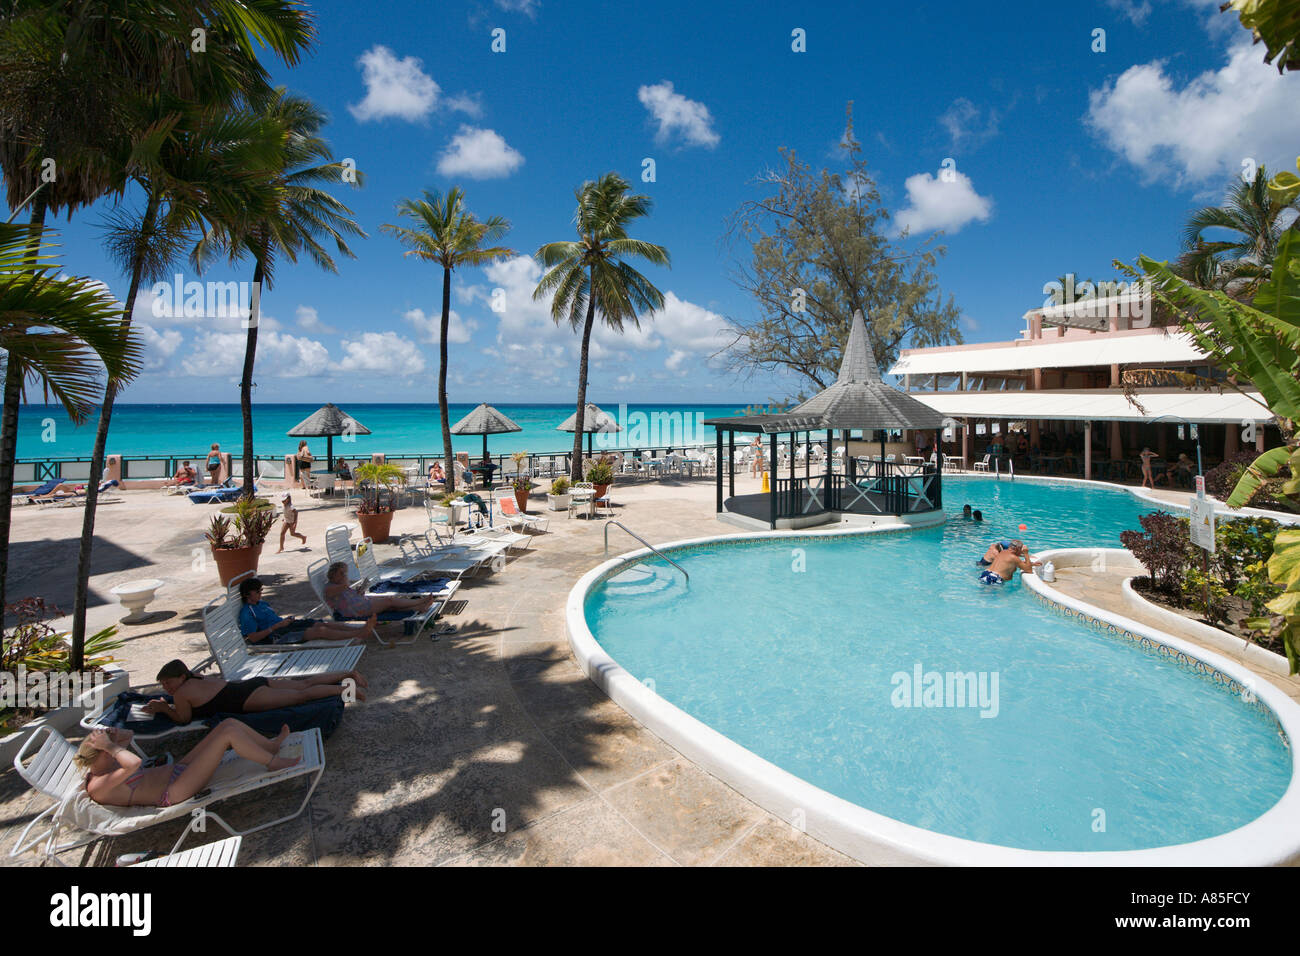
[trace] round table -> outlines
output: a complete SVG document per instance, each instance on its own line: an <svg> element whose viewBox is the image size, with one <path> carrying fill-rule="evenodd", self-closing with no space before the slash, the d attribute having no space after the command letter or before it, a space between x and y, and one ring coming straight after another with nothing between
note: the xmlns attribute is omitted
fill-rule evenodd
<svg viewBox="0 0 1300 956"><path fill-rule="evenodd" d="M477 480L485 487L492 484L493 477L499 466L493 463L481 463L469 466L467 470L476 476Z"/></svg>

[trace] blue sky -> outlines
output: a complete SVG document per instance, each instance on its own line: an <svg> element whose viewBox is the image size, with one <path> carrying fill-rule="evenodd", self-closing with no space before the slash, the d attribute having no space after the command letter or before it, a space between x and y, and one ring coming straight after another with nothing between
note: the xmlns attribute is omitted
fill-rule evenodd
<svg viewBox="0 0 1300 956"><path fill-rule="evenodd" d="M338 189L369 235L332 276L309 265L283 265L265 296L255 398L265 401L427 401L435 399L440 271L403 257L397 241L379 231L400 198L461 184L473 212L512 220L505 244L525 255L456 276L449 389L452 401L563 402L575 394L577 335L550 322L547 307L529 296L541 270L527 258L542 242L572 237L573 190L583 181L616 169L655 201L634 234L670 248L672 270L647 270L669 301L637 334L595 338L590 397L596 401L761 402L786 392L772 375L741 380L709 363L730 317L752 316L752 305L727 276L737 250L721 245L726 217L744 200L762 194L752 180L788 146L816 167L843 165L836 153L848 101L887 208L917 236L945 229L938 280L959 306L967 342L1014 338L1026 310L1043 301L1042 285L1066 271L1100 279L1114 275L1110 260L1174 256L1187 212L1219 197L1245 160L1288 169L1300 151L1300 76L1279 77L1217 0L1100 0L1070 3L1010 2L991 7L955 2L900 4L607 4L529 0L349 2L314 0L320 39L312 55L295 69L275 69L276 80L315 100L332 118L326 133L338 157L352 158L368 177L363 190ZM157 318L147 299L136 314L150 348L148 370L124 395L124 401L236 401L243 338L235 319ZM121 297L127 282L100 250L104 207L58 222L66 271L102 279ZM210 270L204 280L249 280L249 268ZM806 31L806 53L791 50L794 29ZM946 158L955 162L956 182L938 179ZM656 181L641 181L644 159L655 160ZM491 50L496 29L504 30L505 52ZM1093 52L1097 29L1105 30L1105 52Z"/></svg>

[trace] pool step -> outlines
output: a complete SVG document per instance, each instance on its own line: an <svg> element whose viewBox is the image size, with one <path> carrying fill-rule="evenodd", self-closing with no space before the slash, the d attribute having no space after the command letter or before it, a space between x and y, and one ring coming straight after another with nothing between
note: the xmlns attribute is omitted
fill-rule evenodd
<svg viewBox="0 0 1300 956"><path fill-rule="evenodd" d="M605 585L607 591L623 596L658 593L666 590L674 584L670 574L663 573L663 569L653 568L642 565L637 565L609 578Z"/></svg>

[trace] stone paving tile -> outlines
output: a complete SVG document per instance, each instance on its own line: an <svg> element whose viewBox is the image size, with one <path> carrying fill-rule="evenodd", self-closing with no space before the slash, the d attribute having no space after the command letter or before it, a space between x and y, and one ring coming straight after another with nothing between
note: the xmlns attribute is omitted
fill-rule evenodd
<svg viewBox="0 0 1300 956"><path fill-rule="evenodd" d="M548 738L557 749L594 789L601 791L608 790L676 757L675 751L617 707L613 716L601 715L600 719L569 721L547 728Z"/></svg>
<svg viewBox="0 0 1300 956"><path fill-rule="evenodd" d="M672 866L673 862L640 834L600 798L593 797L573 807L526 828L511 833L450 861L448 866Z"/></svg>
<svg viewBox="0 0 1300 956"><path fill-rule="evenodd" d="M671 763L653 770L605 793L603 797L639 831L683 865L698 865L712 863L725 852L752 826L771 815L680 756Z"/></svg>
<svg viewBox="0 0 1300 956"><path fill-rule="evenodd" d="M830 848L774 817L770 817L757 824L715 862L714 866L861 866L858 862Z"/></svg>
<svg viewBox="0 0 1300 956"><path fill-rule="evenodd" d="M596 719L607 722L630 718L578 669L556 667L543 672L536 677L512 682L511 686L520 703L538 725L545 729L579 718Z"/></svg>

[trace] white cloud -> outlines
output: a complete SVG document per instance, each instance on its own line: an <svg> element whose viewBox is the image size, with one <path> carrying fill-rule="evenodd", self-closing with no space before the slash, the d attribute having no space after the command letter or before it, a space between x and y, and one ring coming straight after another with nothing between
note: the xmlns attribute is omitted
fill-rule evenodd
<svg viewBox="0 0 1300 956"><path fill-rule="evenodd" d="M510 12L523 12L531 18L535 18L537 12L540 6L539 0L495 0L497 6L501 9Z"/></svg>
<svg viewBox="0 0 1300 956"><path fill-rule="evenodd" d="M964 330L973 332L978 330L979 324L977 320L968 316L962 315L960 322Z"/></svg>
<svg viewBox="0 0 1300 956"><path fill-rule="evenodd" d="M328 350L323 344L313 339L272 331L259 330L256 361L256 375L260 378L302 378L323 375L329 368ZM193 350L182 360L181 367L186 374L196 377L213 377L240 376L246 341L246 333L202 331L196 337Z"/></svg>
<svg viewBox="0 0 1300 956"><path fill-rule="evenodd" d="M1226 64L1217 70L1204 72L1179 88L1161 60L1132 66L1113 82L1091 92L1086 121L1106 146L1137 168L1148 182L1162 176L1196 183L1240 172L1245 158L1277 168L1293 165L1300 133L1300 111L1294 107L1300 95L1300 78L1293 74L1279 75L1276 68L1262 63L1262 53L1245 35L1229 49Z"/></svg>
<svg viewBox="0 0 1300 956"><path fill-rule="evenodd" d="M244 329L252 301L252 283L242 280L200 280L191 275L180 274L171 276L147 288L142 286L138 291L133 311L133 322L149 325L154 328L174 327L202 329L208 331L236 331ZM281 329L281 322L262 310L259 315L259 329L266 331Z"/></svg>
<svg viewBox="0 0 1300 956"><path fill-rule="evenodd" d="M975 148L997 135L999 127L999 115L997 111L989 109L986 113L966 98L957 98L940 117L940 122L948 132L954 148Z"/></svg>
<svg viewBox="0 0 1300 956"><path fill-rule="evenodd" d="M1107 5L1118 12L1136 26L1142 26L1152 11L1151 4L1146 0L1106 0Z"/></svg>
<svg viewBox="0 0 1300 956"><path fill-rule="evenodd" d="M498 178L508 176L524 163L523 154L511 147L496 131L463 125L439 158L437 168L440 174L447 176L464 176L474 179Z"/></svg>
<svg viewBox="0 0 1300 956"><path fill-rule="evenodd" d="M900 234L904 229L914 234L940 229L953 233L973 221L988 221L992 212L992 199L977 194L969 177L959 171L951 170L953 180L946 181L929 173L919 173L907 178L905 182L909 205L896 214L895 218Z"/></svg>
<svg viewBox="0 0 1300 956"><path fill-rule="evenodd" d="M687 145L714 148L720 141L720 137L712 127L712 118L708 109L704 104L689 99L675 92L671 82L665 81L658 84L639 87L638 99L649 111L658 124L655 138L658 143L665 144L677 136Z"/></svg>
<svg viewBox="0 0 1300 956"><path fill-rule="evenodd" d="M407 311L402 315L418 330L418 341L433 345L439 344L441 336L441 312L427 314L422 309L414 308ZM477 322L471 319L465 319L454 309L449 311L448 322L448 344L466 344L471 341L473 332L477 329Z"/></svg>
<svg viewBox="0 0 1300 956"><path fill-rule="evenodd" d="M390 331L382 333L364 332L358 340L342 340L344 356L334 367L337 371L348 373L353 372L369 372L380 373L388 377L409 377L425 370L424 356L411 340Z"/></svg>
<svg viewBox="0 0 1300 956"><path fill-rule="evenodd" d="M160 332L146 323L133 323L133 327L141 337L145 345L144 368L148 371L162 370L167 367L172 357L183 343L183 336L180 331L173 329L166 329Z"/></svg>
<svg viewBox="0 0 1300 956"><path fill-rule="evenodd" d="M399 59L392 50L382 45L376 45L362 54L358 61L367 94L360 103L348 105L349 112L360 122L396 118L414 122L422 120L439 107L478 115L482 110L476 98L463 93L439 101L441 89L431 76L424 72L422 59L410 56Z"/></svg>
<svg viewBox="0 0 1300 956"><path fill-rule="evenodd" d="M335 334L336 329L320 321L318 310L311 306L299 305L296 310L296 318L298 327L306 331L315 332L319 334Z"/></svg>

